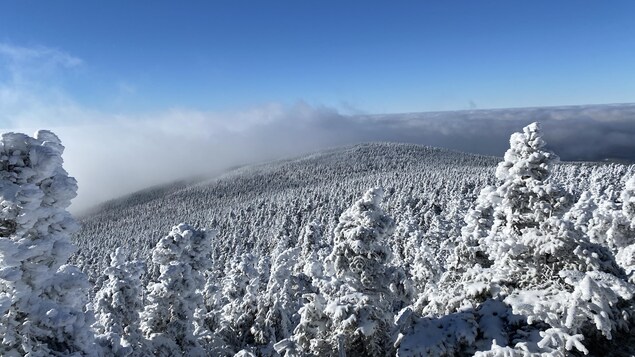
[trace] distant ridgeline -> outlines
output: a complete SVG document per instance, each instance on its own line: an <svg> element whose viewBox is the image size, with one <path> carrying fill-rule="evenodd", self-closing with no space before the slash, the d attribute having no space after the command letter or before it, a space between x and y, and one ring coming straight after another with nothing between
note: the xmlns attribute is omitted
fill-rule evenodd
<svg viewBox="0 0 635 357"><path fill-rule="evenodd" d="M635 166L612 163L559 163L556 155L546 150L539 126L533 123L511 137L510 146L503 159L408 144L371 143L330 150L294 159L241 168L207 181L181 182L143 191L107 203L82 218L77 233L65 210L77 187L61 168L62 146L53 134L45 131L33 138L20 134L4 134L2 150L2 226L0 232L0 355L113 356L446 356L607 355L635 354L635 273ZM68 242L71 237L78 250L64 266L72 251ZM37 265L49 254L56 264ZM35 278L34 270L47 277L52 283Z"/></svg>

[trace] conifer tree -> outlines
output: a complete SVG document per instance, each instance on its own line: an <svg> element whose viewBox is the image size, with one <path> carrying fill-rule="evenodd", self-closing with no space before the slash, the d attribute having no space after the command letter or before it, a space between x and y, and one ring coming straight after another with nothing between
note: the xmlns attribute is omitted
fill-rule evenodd
<svg viewBox="0 0 635 357"><path fill-rule="evenodd" d="M128 262L126 251L122 248L118 248L111 256L111 265L105 272L108 278L95 296L94 310L96 315L97 321L93 326L97 333L97 340L104 347L106 354L116 356L141 356L146 347L141 332L139 314L143 308L142 295L142 288L140 278L145 268L143 263L138 261Z"/></svg>
<svg viewBox="0 0 635 357"><path fill-rule="evenodd" d="M629 227L635 231L635 175L626 181L624 189L621 194L622 206L622 211L624 216L629 224Z"/></svg>
<svg viewBox="0 0 635 357"><path fill-rule="evenodd" d="M260 279L260 275L256 268L259 259L250 253L245 253L234 259L230 270L223 280L222 296L222 302L223 306L218 313L219 317L219 328L218 333L224 340L229 349L235 352L242 350L246 345L254 343L254 337L251 331L258 309L257 300L261 283Z"/></svg>
<svg viewBox="0 0 635 357"><path fill-rule="evenodd" d="M151 354L158 356L172 356L177 355L200 356L205 355L196 332L202 324L202 317L197 314L204 308L202 290L205 284L204 272L210 267L210 257L211 241L213 234L204 230L198 230L186 224L181 224L172 228L171 232L157 243L152 255L152 262L158 269L160 276L156 282L151 282L147 289L148 304L142 314L141 329L150 342Z"/></svg>
<svg viewBox="0 0 635 357"><path fill-rule="evenodd" d="M300 247L295 248L288 248L276 257L271 270L271 274L265 291L258 300L258 311L251 332L254 336L257 343L265 346L261 350L261 355L271 355L273 351L273 345L279 341L290 337L297 322L292 317L300 307L300 297L301 293L297 275L292 272L297 263Z"/></svg>
<svg viewBox="0 0 635 357"><path fill-rule="evenodd" d="M618 263L627 273L631 282L635 284L635 176L630 177L626 182L620 197L622 202L621 211L616 213L615 225L619 228L619 235L621 239L618 243L618 251L616 255L616 259Z"/></svg>
<svg viewBox="0 0 635 357"><path fill-rule="evenodd" d="M575 229L572 223L563 218L564 210L569 203L569 199L556 184L547 181L555 155L545 151L538 125L532 124L524 129L524 133L514 134L510 141L511 147L505 155L505 161L498 165L497 176L501 181L496 191L501 200L494 204L494 223L489 235L481 240L492 263L491 270L494 280L508 296L503 300L512 307L514 312L526 316L528 322L540 321L552 327L540 333L544 337L538 345L543 351L556 350L564 346L567 350L575 348L584 353L588 351L580 341L584 338L611 338L611 334L621 323L614 323L622 318L619 306L632 299L633 287L623 280L623 272L617 266L610 250L599 244L592 242L584 232ZM592 312L599 309L590 306L600 306L599 313L605 320L601 321ZM558 317L566 312L568 316L564 321Z"/></svg>
<svg viewBox="0 0 635 357"><path fill-rule="evenodd" d="M68 237L77 230L77 223L66 210L77 191L76 181L62 168L62 155L64 148L56 135L48 131L39 131L32 137L17 133L4 133L0 143L0 356L92 356L97 354L94 337L90 328L91 316L84 312L89 287L87 279L77 268L66 264L74 249Z"/></svg>
<svg viewBox="0 0 635 357"><path fill-rule="evenodd" d="M382 188L375 188L366 192L363 197L341 215L334 233L334 247L328 258L333 267L334 275L331 282L323 286L320 294L310 294L308 303L300 310L302 318L291 341L297 344L286 344L289 350L297 350L297 345L306 352L316 355L352 355L383 356L391 353L392 349L391 333L393 322L392 308L394 301L394 293L391 288L389 264L391 253L385 242L394 229L394 222L379 206L383 193Z"/></svg>
<svg viewBox="0 0 635 357"><path fill-rule="evenodd" d="M296 273L300 274L301 272L308 281L304 282L306 284L305 289L309 290L308 285L315 284L314 280L322 278L324 268L320 254L322 249L326 245L323 241L323 226L315 220L304 227L299 239L299 246L301 247L300 256L297 261L295 269Z"/></svg>
<svg viewBox="0 0 635 357"><path fill-rule="evenodd" d="M505 302L513 313L524 317L526 325L517 320L514 329L529 336L532 329L542 337L534 348L528 349L528 341L516 343L524 335L490 337L491 350L479 354L483 356L520 356L526 352L543 353L561 353L566 350L576 349L584 353L589 352L581 340L605 341L627 324L624 319L632 310L633 286L626 282L609 249L591 241L584 231L575 228L573 221L563 218L571 200L557 184L549 181L551 166L557 159L555 155L545 150L539 126L535 123L524 128L523 132L513 134L503 162L499 164L496 174L498 186L483 189L473 210L468 213L461 240L451 259L450 269L444 274L438 287L431 289L421 304L423 313L432 313L437 316L458 311L467 318L483 320L482 310L486 304ZM417 337L417 326L405 337L403 345L408 347ZM511 312L499 312L501 326L513 320ZM487 336L483 329L488 326L480 324L478 336ZM478 346L488 345L482 341L473 341Z"/></svg>

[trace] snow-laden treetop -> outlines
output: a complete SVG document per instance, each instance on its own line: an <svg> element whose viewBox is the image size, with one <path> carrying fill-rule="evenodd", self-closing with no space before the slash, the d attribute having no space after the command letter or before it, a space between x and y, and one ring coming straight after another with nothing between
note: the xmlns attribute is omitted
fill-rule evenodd
<svg viewBox="0 0 635 357"><path fill-rule="evenodd" d="M51 132L42 130L37 132L34 137L18 133L4 133L0 141L0 337L0 356L28 355L33 357L78 355L91 356L95 354L93 334L89 327L91 317L82 311L87 302L88 280L77 268L66 264L75 249L68 238L79 227L66 209L76 195L77 187L75 179L69 176L62 166L63 161L61 156L64 150L58 137Z"/></svg>
<svg viewBox="0 0 635 357"><path fill-rule="evenodd" d="M500 180L507 180L514 177L519 177L524 180L531 179L543 181L548 178L550 171L550 166L559 160L558 156L551 152L543 149L546 144L542 138L540 124L535 122L523 128L523 133L515 133L510 136L510 147L506 152L504 156L504 161L500 162L496 171L496 177Z"/></svg>
<svg viewBox="0 0 635 357"><path fill-rule="evenodd" d="M4 133L0 142L0 209L0 237L7 239L25 250L26 256L15 257L21 261L45 252L38 252L23 239L41 239L42 235L57 233L50 238L57 243L52 246L57 253L46 259L57 260L46 265L54 270L66 262L72 251L68 238L78 227L66 209L76 195L77 189L76 180L68 175L62 167L62 155L64 148L56 135L49 131L43 130L36 132L34 137L19 133ZM18 263L7 260L8 264ZM8 255L8 247L4 251Z"/></svg>

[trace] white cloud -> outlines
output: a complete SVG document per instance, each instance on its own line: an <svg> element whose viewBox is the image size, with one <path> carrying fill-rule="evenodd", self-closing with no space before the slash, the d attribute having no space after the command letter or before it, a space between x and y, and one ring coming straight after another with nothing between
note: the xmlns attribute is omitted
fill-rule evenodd
<svg viewBox="0 0 635 357"><path fill-rule="evenodd" d="M23 47L5 43L0 43L0 56L10 63L16 66L21 66L25 64L31 64L36 61L38 61L40 66L43 64L50 65L57 65L68 68L76 67L82 64L82 60L63 51L56 49L42 46L30 47Z"/></svg>
<svg viewBox="0 0 635 357"><path fill-rule="evenodd" d="M214 174L236 165L291 156L324 148L367 141L393 141L417 143L491 155L502 155L507 147L510 134L533 121L542 121L549 146L565 160L595 160L607 157L635 159L635 105L529 109L492 110L374 116L344 115L332 108L299 102L290 106L274 103L232 112L209 112L188 108L176 108L162 112L131 115L103 112L82 106L63 90L47 81L43 71L19 68L26 81L20 82L10 77L3 82L0 75L0 131L21 131L31 133L40 128L51 129L59 135L67 149L64 156L67 170L79 180L79 193L72 210L78 211L104 200L153 185L199 174ZM32 61L32 66L62 71L72 70L82 61L60 51L39 48L29 49L0 45L0 58L18 62Z"/></svg>
<svg viewBox="0 0 635 357"><path fill-rule="evenodd" d="M324 148L367 141L389 141L410 142L501 156L507 147L510 134L536 119L542 120L546 138L550 147L566 160L584 159L589 160L616 157L635 159L635 121L630 118L628 113L635 112L635 106L623 107L619 116L614 108L571 109L558 112L555 120L550 110L473 111L469 114L465 112L367 117L344 116L332 109L299 103L288 107L275 104L232 113L219 113L177 109L150 116L117 116L100 113L101 120L93 120L93 113L80 113L83 121L76 120L72 125L48 127L60 136L67 148L65 158L67 170L79 180L80 196L76 199L75 210L82 209L101 201L152 185L201 174L214 174L236 165L296 155ZM593 112L594 119L581 117L588 111Z"/></svg>
<svg viewBox="0 0 635 357"><path fill-rule="evenodd" d="M63 118L72 118L87 110L81 108L70 95L68 95L58 83L58 79L82 64L82 60L59 50L40 46L36 47L22 47L0 42L0 127L18 127L25 123L39 125L66 120Z"/></svg>

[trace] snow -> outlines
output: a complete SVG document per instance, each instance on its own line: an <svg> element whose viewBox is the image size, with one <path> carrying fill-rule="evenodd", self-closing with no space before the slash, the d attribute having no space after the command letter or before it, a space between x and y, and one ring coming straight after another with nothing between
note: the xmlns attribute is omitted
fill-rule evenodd
<svg viewBox="0 0 635 357"><path fill-rule="evenodd" d="M568 354L597 354L601 345L628 351L629 330L635 327L635 217L635 168L621 165L559 165L557 156L546 149L539 124L533 123L510 137L510 148L495 170L491 159L389 144L361 146L341 155L336 152L281 164L242 170L208 186L182 187L155 196L135 196L83 221L88 228L78 236L77 267L67 263L75 248L68 238L78 227L66 210L78 187L62 168L63 145L54 134L42 130L33 137L16 133L3 134L0 149L0 330L2 355L111 356L302 356L306 355L423 356L460 355L493 356L564 356ZM165 226L182 213L191 224ZM92 275L90 284L82 270Z"/></svg>
<svg viewBox="0 0 635 357"><path fill-rule="evenodd" d="M38 131L34 137L17 133L4 133L0 142L0 159L2 163L0 170L0 221L2 225L0 240L2 251L0 258L0 298L2 302L0 312L0 334L3 338L0 354L9 356L28 354L32 356L65 355L81 354L88 356L96 355L93 333L89 327L92 315L83 310L87 302L89 286L86 276L77 268L66 264L74 249L68 237L79 228L66 209L77 192L77 184L62 168L62 155L64 148L57 137L49 131Z"/></svg>

